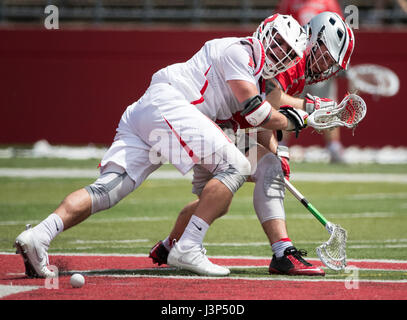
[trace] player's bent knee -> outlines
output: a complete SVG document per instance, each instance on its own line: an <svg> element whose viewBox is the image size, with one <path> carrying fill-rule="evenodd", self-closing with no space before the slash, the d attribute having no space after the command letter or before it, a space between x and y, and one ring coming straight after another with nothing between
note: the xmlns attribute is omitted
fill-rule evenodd
<svg viewBox="0 0 407 320"><path fill-rule="evenodd" d="M263 177L263 189L266 196L270 198L277 198L284 199L285 195L285 191L284 176L281 166L280 160L274 153L269 153L260 160L257 168L256 175L258 178L259 176Z"/></svg>
<svg viewBox="0 0 407 320"><path fill-rule="evenodd" d="M126 172L120 173L112 172L108 172L104 174L92 184L84 188L88 191L92 201L92 206L91 213L93 214L97 212L111 208L127 195L134 190L135 182L130 178Z"/></svg>
<svg viewBox="0 0 407 320"><path fill-rule="evenodd" d="M203 188L209 180L213 178L218 180L224 184L233 194L244 184L250 174L251 165L248 159L231 143L226 145L216 152L209 155L201 161L201 163L194 169L193 192L199 196Z"/></svg>
<svg viewBox="0 0 407 320"><path fill-rule="evenodd" d="M214 178L220 181L234 194L244 183L247 179L250 173L251 166L249 161L242 155L238 160L231 163L227 163L223 165L218 167L214 174Z"/></svg>

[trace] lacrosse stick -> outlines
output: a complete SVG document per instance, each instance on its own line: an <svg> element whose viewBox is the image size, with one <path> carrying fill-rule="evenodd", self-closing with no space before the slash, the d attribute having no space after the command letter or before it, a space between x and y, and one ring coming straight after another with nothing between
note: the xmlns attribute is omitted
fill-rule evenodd
<svg viewBox="0 0 407 320"><path fill-rule="evenodd" d="M285 185L290 192L309 210L328 231L330 235L329 240L318 247L316 249L317 254L322 262L328 267L336 271L344 269L346 265L346 251L347 231L338 225L330 222L293 186L288 180L284 178Z"/></svg>
<svg viewBox="0 0 407 320"><path fill-rule="evenodd" d="M354 92L355 90L373 95L390 97L398 93L400 85L398 75L388 68L379 65L369 64L360 64L349 69L346 74L348 81L348 88L349 92Z"/></svg>
<svg viewBox="0 0 407 320"><path fill-rule="evenodd" d="M363 99L359 96L355 94L349 94L342 100L340 104L334 107L322 108L314 111L306 120L306 124L318 130L324 130L332 128L341 126L354 129L365 116L367 111L366 104Z"/></svg>

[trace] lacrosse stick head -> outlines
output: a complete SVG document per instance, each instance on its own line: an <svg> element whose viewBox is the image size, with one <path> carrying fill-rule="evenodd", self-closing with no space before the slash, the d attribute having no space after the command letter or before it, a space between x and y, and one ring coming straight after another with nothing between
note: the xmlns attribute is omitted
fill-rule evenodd
<svg viewBox="0 0 407 320"><path fill-rule="evenodd" d="M330 234L329 240L318 247L316 249L317 254L322 262L329 268L336 271L340 271L346 267L346 251L347 231L340 226L339 225L328 222L326 226Z"/></svg>
<svg viewBox="0 0 407 320"><path fill-rule="evenodd" d="M332 107L315 110L307 119L307 125L308 125L318 130L324 130L333 128L338 127L345 127L354 129L364 118L367 110L365 101L359 96L355 94L348 94L339 105Z"/></svg>

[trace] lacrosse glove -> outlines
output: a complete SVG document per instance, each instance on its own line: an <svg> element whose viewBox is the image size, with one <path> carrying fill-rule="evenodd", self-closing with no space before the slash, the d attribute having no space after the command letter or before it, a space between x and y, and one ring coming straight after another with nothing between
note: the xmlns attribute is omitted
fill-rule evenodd
<svg viewBox="0 0 407 320"><path fill-rule="evenodd" d="M299 132L307 126L306 124L306 120L308 116L308 113L300 109L296 109L291 106L287 105L285 105L280 107L279 112L281 113L288 118L289 125L288 125L286 130L289 131L295 131L296 135L296 138L298 138ZM281 132L277 132L277 137L280 142L282 136Z"/></svg>
<svg viewBox="0 0 407 320"><path fill-rule="evenodd" d="M281 165L284 176L288 181L290 177L289 152L289 148L286 146L280 146L280 144L277 148L277 155L280 159L281 161Z"/></svg>
<svg viewBox="0 0 407 320"><path fill-rule="evenodd" d="M306 106L306 111L309 115L315 111L316 110L331 107L336 107L337 103L334 101L330 99L326 98L321 98L317 96L312 96L312 95L308 93L305 98Z"/></svg>

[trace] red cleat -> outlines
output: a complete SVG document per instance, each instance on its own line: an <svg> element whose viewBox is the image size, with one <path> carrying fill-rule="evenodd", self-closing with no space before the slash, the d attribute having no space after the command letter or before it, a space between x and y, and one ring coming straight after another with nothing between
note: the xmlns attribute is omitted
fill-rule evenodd
<svg viewBox="0 0 407 320"><path fill-rule="evenodd" d="M274 254L269 267L269 274L295 275L318 276L325 276L325 272L321 269L314 266L302 258L302 256L306 256L307 252L304 250L298 250L292 246L285 249L283 257L277 258Z"/></svg>
<svg viewBox="0 0 407 320"><path fill-rule="evenodd" d="M150 250L149 257L150 258L153 260L153 263L157 263L159 266L163 264L167 264L167 258L169 253L165 247L162 241L159 241L159 242L155 244L153 248Z"/></svg>

